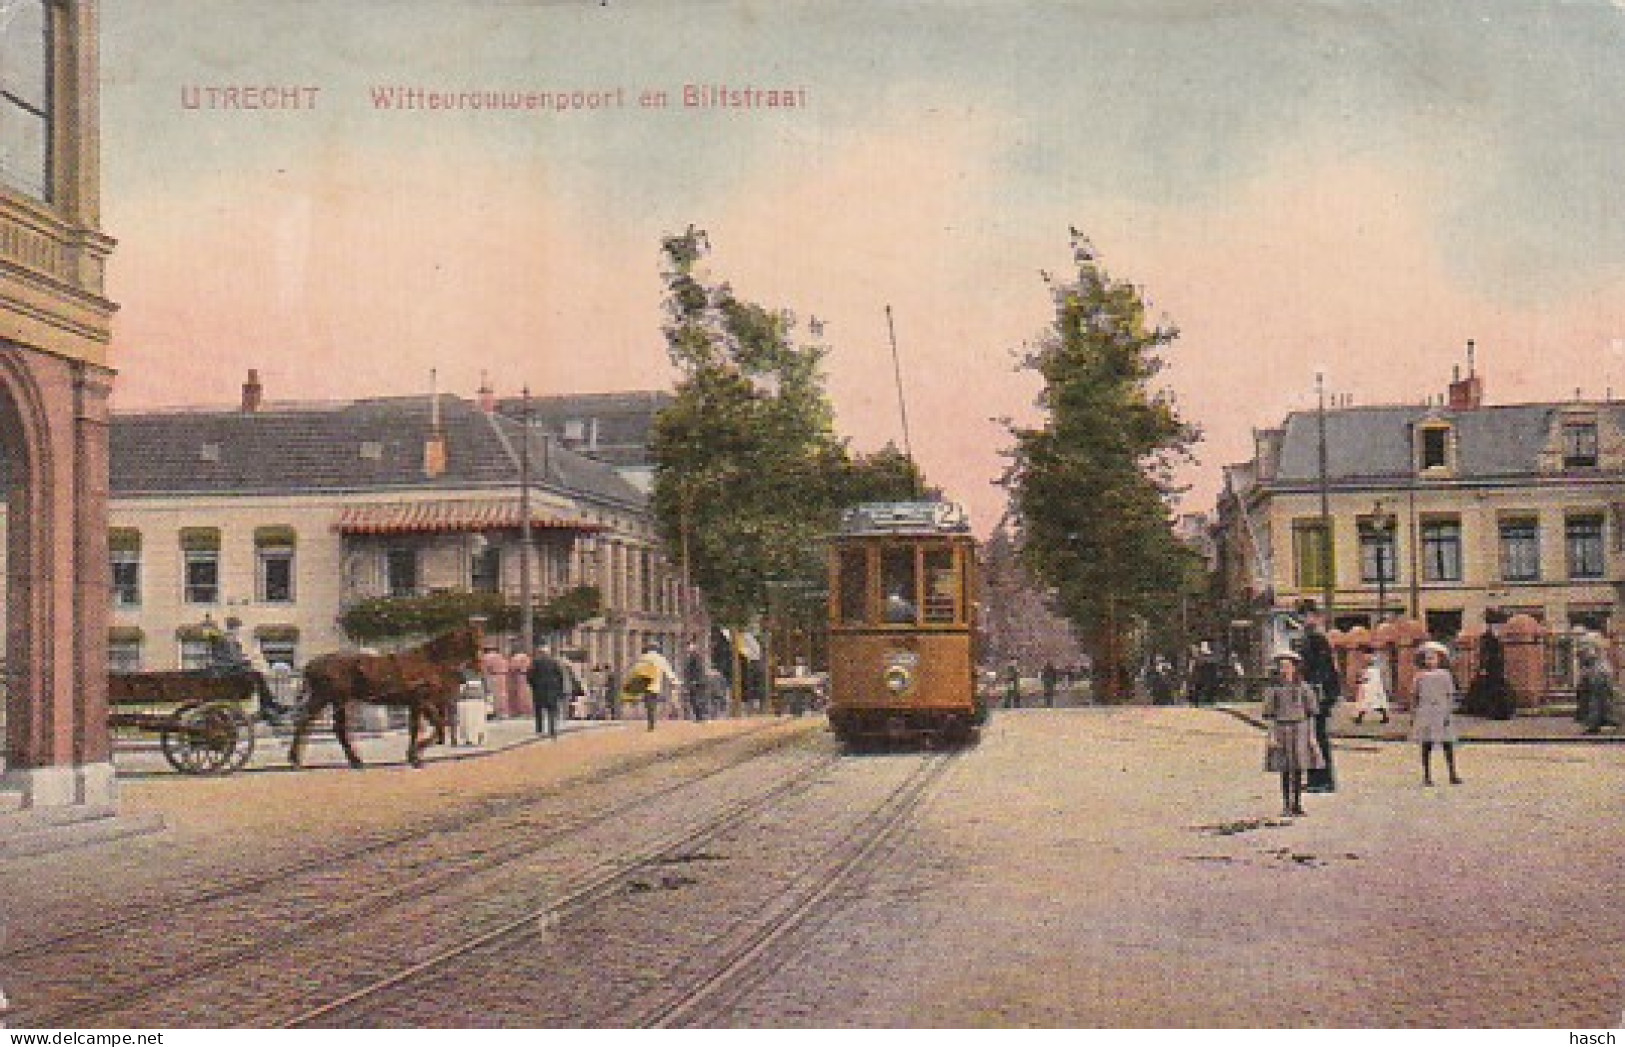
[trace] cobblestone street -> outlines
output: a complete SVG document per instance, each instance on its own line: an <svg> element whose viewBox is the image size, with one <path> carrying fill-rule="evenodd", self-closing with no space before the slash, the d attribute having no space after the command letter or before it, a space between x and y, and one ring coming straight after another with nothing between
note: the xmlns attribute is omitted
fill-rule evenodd
<svg viewBox="0 0 1625 1047"><path fill-rule="evenodd" d="M1465 785L1423 789L1414 746L1354 738L1338 748L1340 792L1309 797L1309 817L1285 823L1256 728L1210 709L1024 710L996 715L980 746L961 754L841 755L819 720L755 720L603 729L428 768L247 774L213 781L152 774L124 784L126 809L164 814L164 832L0 864L9 911L0 969L19 1026L393 1025L1146 1026L1615 1026L1625 1008L1625 911L1618 900L1625 745L1469 745L1460 756Z"/></svg>

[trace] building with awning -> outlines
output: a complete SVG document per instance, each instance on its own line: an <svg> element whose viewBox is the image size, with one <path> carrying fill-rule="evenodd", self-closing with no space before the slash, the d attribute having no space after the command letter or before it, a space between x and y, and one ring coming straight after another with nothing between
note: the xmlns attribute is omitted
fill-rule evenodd
<svg viewBox="0 0 1625 1047"><path fill-rule="evenodd" d="M316 654L352 646L337 624L341 613L358 601L453 591L497 593L514 606L526 588L520 567L528 560L534 607L584 585L598 589L604 614L554 641L581 651L584 662L622 667L649 640L674 650L685 636L700 635L696 600L663 557L645 493L610 464L564 446L548 429L496 411L493 404L442 394L308 403L267 401L257 375L251 371L239 406L231 409L182 408L114 413L111 426L113 619L109 642L115 664L149 670L200 665L207 653L187 630L202 621L238 618L249 654L297 668ZM528 558L520 554L527 502L531 548Z"/></svg>

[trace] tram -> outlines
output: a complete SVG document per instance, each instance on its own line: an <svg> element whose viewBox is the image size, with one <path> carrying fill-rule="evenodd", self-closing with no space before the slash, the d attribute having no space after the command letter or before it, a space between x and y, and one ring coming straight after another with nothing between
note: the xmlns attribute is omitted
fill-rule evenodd
<svg viewBox="0 0 1625 1047"><path fill-rule="evenodd" d="M927 745L970 742L987 718L987 707L975 687L976 646L975 611L978 588L977 546L962 508L947 502L866 503L847 510L832 544L829 580L829 722L836 735L852 749L877 741L915 739Z"/></svg>

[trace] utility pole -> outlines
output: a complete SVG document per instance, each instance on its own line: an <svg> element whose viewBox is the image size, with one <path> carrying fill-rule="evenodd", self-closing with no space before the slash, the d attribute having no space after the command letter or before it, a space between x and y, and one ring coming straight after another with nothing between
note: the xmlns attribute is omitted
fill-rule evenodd
<svg viewBox="0 0 1625 1047"><path fill-rule="evenodd" d="M535 645L531 572L532 524L530 506L530 459L529 444L532 427L532 403L528 384L523 388L522 427L520 443L520 534L521 538L520 561L521 646L527 657L534 651Z"/></svg>
<svg viewBox="0 0 1625 1047"><path fill-rule="evenodd" d="M1334 546L1329 498L1328 451L1326 428L1326 403L1323 373L1317 372L1316 379L1318 403L1317 419L1318 423L1318 457L1321 543L1322 549L1322 606L1328 628L1332 627L1334 606L1335 584L1333 561Z"/></svg>

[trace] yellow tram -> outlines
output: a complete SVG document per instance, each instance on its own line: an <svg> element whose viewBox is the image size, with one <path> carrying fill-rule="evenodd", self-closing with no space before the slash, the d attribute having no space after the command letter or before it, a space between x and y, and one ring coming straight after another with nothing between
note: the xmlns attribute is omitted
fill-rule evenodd
<svg viewBox="0 0 1625 1047"><path fill-rule="evenodd" d="M829 721L836 735L854 747L873 740L915 737L927 743L969 741L988 714L975 686L976 646L974 614L977 591L977 547L962 508L947 502L866 503L846 511L832 547L829 593Z"/></svg>

